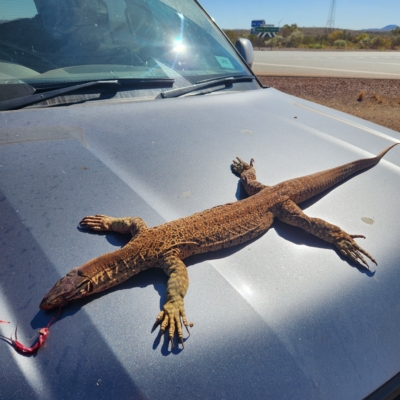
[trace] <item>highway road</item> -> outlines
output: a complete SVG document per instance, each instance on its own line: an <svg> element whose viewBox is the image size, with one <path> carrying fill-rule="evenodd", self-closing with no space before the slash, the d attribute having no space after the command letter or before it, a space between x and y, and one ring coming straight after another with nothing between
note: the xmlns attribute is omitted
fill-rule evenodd
<svg viewBox="0 0 400 400"><path fill-rule="evenodd" d="M255 51L254 56L253 71L259 75L282 76L302 76L335 77L362 78L377 78L400 79L400 51L385 52L357 51L279 51Z"/></svg>

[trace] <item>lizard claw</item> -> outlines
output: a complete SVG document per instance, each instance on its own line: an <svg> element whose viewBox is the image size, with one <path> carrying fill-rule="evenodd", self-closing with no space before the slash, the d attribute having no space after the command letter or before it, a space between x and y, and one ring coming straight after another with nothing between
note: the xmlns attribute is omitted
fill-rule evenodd
<svg viewBox="0 0 400 400"><path fill-rule="evenodd" d="M244 171L249 169L252 167L253 167L254 162L254 158L250 160L250 164L248 164L238 157L236 157L238 161L234 160L233 161L232 166L231 164L232 171L240 176L243 172Z"/></svg>
<svg viewBox="0 0 400 400"><path fill-rule="evenodd" d="M79 222L79 226L86 229L90 229L96 231L108 231L111 229L112 223L112 218L101 214L98 214L94 216L88 216L84 218Z"/></svg>
<svg viewBox="0 0 400 400"><path fill-rule="evenodd" d="M354 262L360 266L366 268L370 270L369 266L363 255L370 259L374 264L378 265L375 259L367 252L358 245L353 239L356 238L366 238L362 235L349 235L343 232L345 235L345 237L341 237L335 244L339 250L344 256L350 258Z"/></svg>
<svg viewBox="0 0 400 400"><path fill-rule="evenodd" d="M184 349L183 333L182 330L182 325L184 325L190 337L190 333L188 327L193 325L193 323L188 324L186 317L183 305L183 299L179 299L179 300L167 302L164 306L164 310L159 313L154 324L153 329L160 324L159 341L169 325L168 333L169 335L169 340L171 344L171 351L174 347L173 339L176 331L178 335L179 341Z"/></svg>

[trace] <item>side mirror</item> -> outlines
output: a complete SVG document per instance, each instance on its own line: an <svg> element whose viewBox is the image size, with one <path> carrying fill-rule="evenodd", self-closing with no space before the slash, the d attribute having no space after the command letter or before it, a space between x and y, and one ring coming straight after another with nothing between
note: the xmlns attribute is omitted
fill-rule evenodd
<svg viewBox="0 0 400 400"><path fill-rule="evenodd" d="M247 63L250 67L251 68L253 63L254 55L252 43L247 39L242 38L238 38L235 45L236 48Z"/></svg>

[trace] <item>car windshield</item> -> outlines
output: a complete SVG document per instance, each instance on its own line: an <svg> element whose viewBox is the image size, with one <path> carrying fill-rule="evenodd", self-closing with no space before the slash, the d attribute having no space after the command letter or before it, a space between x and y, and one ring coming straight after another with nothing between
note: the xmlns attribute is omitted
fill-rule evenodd
<svg viewBox="0 0 400 400"><path fill-rule="evenodd" d="M61 85L94 80L121 79L166 79L181 80L181 86L219 77L251 75L249 71L229 42L195 0L0 0L0 84L23 82L36 88L45 85Z"/></svg>

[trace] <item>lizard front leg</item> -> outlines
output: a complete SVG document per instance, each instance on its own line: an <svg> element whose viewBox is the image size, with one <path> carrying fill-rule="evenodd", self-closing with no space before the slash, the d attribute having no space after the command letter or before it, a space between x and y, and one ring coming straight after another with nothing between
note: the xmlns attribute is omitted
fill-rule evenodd
<svg viewBox="0 0 400 400"><path fill-rule="evenodd" d="M182 323L184 324L188 332L189 323L187 321L184 308L184 297L188 289L189 281L187 270L185 265L179 257L175 255L167 255L164 260L163 268L169 277L167 285L166 302L162 310L157 316L155 325L161 324L160 327L160 337L165 331L169 325L169 337L172 349L174 347L173 340L176 329L182 347L184 347L183 340Z"/></svg>
<svg viewBox="0 0 400 400"><path fill-rule="evenodd" d="M129 234L130 232L132 236L137 235L142 230L147 228L146 224L141 218L137 217L130 217L116 218L99 214L93 216L88 216L84 218L79 222L79 226L99 232L100 231L112 231L124 234Z"/></svg>
<svg viewBox="0 0 400 400"><path fill-rule="evenodd" d="M333 244L337 247L341 254L350 259L362 267L361 261L369 270L369 267L363 255L367 257L377 265L376 260L367 252L358 245L354 240L354 238L366 238L362 235L351 235L347 233L340 228L321 219L308 217L292 200L288 199L274 209L274 213L277 218L291 225L299 227L312 234L328 242Z"/></svg>
<svg viewBox="0 0 400 400"><path fill-rule="evenodd" d="M268 187L257 181L256 174L255 170L253 166L254 160L252 159L250 160L250 164L248 164L242 160L237 156L237 161L233 160L231 167L233 172L239 176L242 183L245 189L249 196L251 196L257 193L263 189Z"/></svg>

